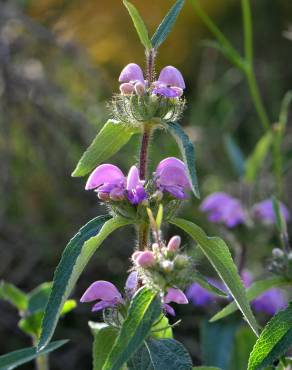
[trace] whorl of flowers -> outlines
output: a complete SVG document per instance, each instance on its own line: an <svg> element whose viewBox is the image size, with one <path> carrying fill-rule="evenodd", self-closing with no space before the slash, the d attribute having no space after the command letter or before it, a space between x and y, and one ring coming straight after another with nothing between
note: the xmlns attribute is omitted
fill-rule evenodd
<svg viewBox="0 0 292 370"><path fill-rule="evenodd" d="M134 125L138 125L142 123L148 122L152 124L159 123L160 120L169 121L175 121L180 118L185 107L185 101L182 97L185 84L182 74L179 70L172 66L167 66L162 69L158 78L156 81L151 82L144 78L143 72L140 66L134 63L129 63L122 71L119 77L120 87L120 94L115 94L112 100L111 108L114 118L124 123Z"/></svg>

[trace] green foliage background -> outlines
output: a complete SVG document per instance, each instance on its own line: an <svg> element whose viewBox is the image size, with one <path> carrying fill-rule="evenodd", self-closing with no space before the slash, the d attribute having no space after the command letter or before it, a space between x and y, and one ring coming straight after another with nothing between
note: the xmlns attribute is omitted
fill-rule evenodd
<svg viewBox="0 0 292 370"><path fill-rule="evenodd" d="M17 285L24 290L32 290L38 283L51 280L54 268L68 239L86 222L103 211L94 194L83 190L86 179L69 177L84 150L108 118L107 103L118 88L117 78L121 69L130 61L144 65L144 55L127 13L120 0L18 0L1 3L0 14L0 260L0 277ZM247 157L262 133L242 76L215 51L203 46L201 41L211 37L187 3L172 33L158 55L157 72L166 64L173 64L181 70L186 79L188 107L182 123L197 147L197 164L202 196L214 190L224 190L240 196L244 190L238 183L238 177L232 166L225 143L228 133L236 142ZM255 68L264 99L271 117L276 121L282 96L292 86L292 41L287 38L289 25L292 21L292 6L289 0L252 1L255 35ZM112 281L122 288L129 265L128 260L134 245L129 242L135 233L128 227L122 233L116 232L92 261L82 277L73 295L77 300L91 281L101 279ZM89 307L82 305L61 321L56 338L73 338L69 345L52 356L52 369L60 369L65 360L73 370L90 368L91 339L87 319L95 320L97 315L89 313ZM201 1L236 47L242 50L241 14L238 1L227 0L213 1ZM202 358L198 343L198 329L207 314L189 305L179 309L185 318L176 332L176 339L182 340L191 353L195 364ZM0 301L0 351L3 353L30 345L27 338L17 329L17 314L6 304ZM137 0L135 4L153 31L172 3L168 0L149 2ZM151 164L153 169L161 158L179 154L175 143L170 137L157 133L151 149L154 158ZM248 205L269 195L272 184L266 173L269 163L268 158L260 175L260 186L244 197ZM292 209L291 186L291 120L285 137L286 201ZM192 197L183 209L185 217L201 225L211 233L216 231L198 211L199 202ZM249 266L257 273L259 269L259 259L269 254L273 245L264 245L257 238L252 249L247 251ZM112 162L127 170L134 161L138 139L134 137L123 151L113 157ZM22 368L32 369L32 364ZM223 230L218 232L225 238ZM168 229L165 235L172 235Z"/></svg>

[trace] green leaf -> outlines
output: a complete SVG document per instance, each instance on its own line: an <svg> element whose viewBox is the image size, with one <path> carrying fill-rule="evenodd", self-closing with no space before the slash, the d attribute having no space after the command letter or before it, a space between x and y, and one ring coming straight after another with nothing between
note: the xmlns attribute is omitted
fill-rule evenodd
<svg viewBox="0 0 292 370"><path fill-rule="evenodd" d="M107 324L101 323L97 323L89 322L89 325L92 331L94 336L93 349L93 370L102 370L104 364L106 359L109 354L118 335L118 331L116 328L108 326Z"/></svg>
<svg viewBox="0 0 292 370"><path fill-rule="evenodd" d="M177 0L176 2L171 8L156 30L154 34L151 39L152 44L154 49L158 49L159 46L164 42L171 30L184 4L184 0Z"/></svg>
<svg viewBox="0 0 292 370"><path fill-rule="evenodd" d="M8 301L8 302L14 306L20 311L24 311L27 309L28 303L28 299L27 295L15 286L13 284L5 282L6 281L1 281L0 284L0 299Z"/></svg>
<svg viewBox="0 0 292 370"><path fill-rule="evenodd" d="M205 289L211 293L218 296L226 298L227 296L228 298L228 294L227 294L218 288L208 282L204 277L204 276L197 272L196 271L196 275L193 279L195 283L196 282L200 285Z"/></svg>
<svg viewBox="0 0 292 370"><path fill-rule="evenodd" d="M173 339L162 339L158 340L150 339L145 342L145 343L141 350L137 352L128 364L129 370L188 370L192 370L192 361L187 351L181 343Z"/></svg>
<svg viewBox="0 0 292 370"><path fill-rule="evenodd" d="M153 325L151 329L151 337L158 339L173 338L172 328L170 326L168 318L162 314L161 313L161 317L158 320L157 324Z"/></svg>
<svg viewBox="0 0 292 370"><path fill-rule="evenodd" d="M243 284L240 278L236 267L232 259L229 249L223 240L217 237L208 237L202 229L193 223L183 219L176 218L170 221L170 222L179 227L189 234L198 244L201 249L215 269L220 277L224 282L239 308L254 332L258 335L258 325L249 305Z"/></svg>
<svg viewBox="0 0 292 370"><path fill-rule="evenodd" d="M200 198L198 183L195 164L195 151L194 146L187 135L179 124L174 122L169 122L167 123L163 123L164 127L170 132L178 144L186 166L192 190L194 194L197 198Z"/></svg>
<svg viewBox="0 0 292 370"><path fill-rule="evenodd" d="M268 323L263 330L254 347L250 355L248 366L248 370L257 370L262 369L267 366L272 365L274 361L283 355L292 345L292 302L290 302L288 308L284 310L277 313Z"/></svg>
<svg viewBox="0 0 292 370"><path fill-rule="evenodd" d="M125 145L130 139L132 135L141 132L137 128L129 127L117 121L113 120L108 120L107 122L101 130L97 135L91 144L82 156L72 174L73 177L83 176L87 174L97 166L104 161L113 155Z"/></svg>
<svg viewBox="0 0 292 370"><path fill-rule="evenodd" d="M235 337L235 341L233 349L232 358L229 368L229 370L246 370L247 368L249 356L255 343L257 338L251 330L246 326L240 328L237 332Z"/></svg>
<svg viewBox="0 0 292 370"><path fill-rule="evenodd" d="M231 359L232 351L234 343L235 336L238 326L238 322L221 322L215 323L210 324L207 320L204 320L201 329L201 337L202 359L203 363L209 366L215 366L219 367L223 369L228 369Z"/></svg>
<svg viewBox="0 0 292 370"><path fill-rule="evenodd" d="M37 338L39 337L41 329L41 325L43 317L43 311L37 311L39 312L34 312L34 313L27 317L22 318L18 323L18 327L24 332L29 335L34 337Z"/></svg>
<svg viewBox="0 0 292 370"><path fill-rule="evenodd" d="M64 251L60 262L55 271L53 285L52 289L46 309L42 325L42 331L38 347L40 349L47 345L53 334L64 303L72 291L80 275L94 253L108 235L117 229L130 223L127 219L120 217L111 218L111 216L98 216L82 227L79 231L70 241L67 245Z"/></svg>
<svg viewBox="0 0 292 370"><path fill-rule="evenodd" d="M161 303L157 296L156 298L156 293L143 286L135 295L132 300L129 308L127 316L123 324L118 337L109 355L103 368L103 370L119 370L141 346L149 334L153 323L157 320L161 313Z"/></svg>
<svg viewBox="0 0 292 370"><path fill-rule="evenodd" d="M38 357L49 353L55 350L63 345L69 341L67 340L60 340L51 343L45 348L37 353L36 348L32 347L27 348L11 352L7 354L0 356L0 370L10 370L14 369L19 366L31 361Z"/></svg>
<svg viewBox="0 0 292 370"><path fill-rule="evenodd" d="M28 310L28 314L32 314L39 311L44 311L48 301L49 296L51 292L52 284L51 282L46 282L44 283L43 283L37 287L31 292L29 294Z"/></svg>
<svg viewBox="0 0 292 370"><path fill-rule="evenodd" d="M153 47L149 38L148 32L143 20L134 5L129 2L130 1L123 0L123 2L129 13L131 17L138 35L142 44L143 44L146 49L146 50L150 50Z"/></svg>
<svg viewBox="0 0 292 370"><path fill-rule="evenodd" d="M267 155L273 140L273 136L271 132L269 131L263 136L261 138L257 143L253 152L248 158L246 162L245 171L245 180L249 183L251 183L255 181L258 176L259 170L263 163L265 158Z"/></svg>
<svg viewBox="0 0 292 370"><path fill-rule="evenodd" d="M292 283L286 279L282 277L276 276L278 277L274 277L264 280L260 280L253 283L246 291L247 298L249 302L250 302L257 297L268 290L274 287L281 287L291 285ZM231 302L220 311L213 316L210 320L210 322L214 322L223 318L235 312L238 308L235 302Z"/></svg>
<svg viewBox="0 0 292 370"><path fill-rule="evenodd" d="M76 300L72 299L70 299L65 302L61 311L61 314L62 316L65 315L70 312L77 307L77 303Z"/></svg>

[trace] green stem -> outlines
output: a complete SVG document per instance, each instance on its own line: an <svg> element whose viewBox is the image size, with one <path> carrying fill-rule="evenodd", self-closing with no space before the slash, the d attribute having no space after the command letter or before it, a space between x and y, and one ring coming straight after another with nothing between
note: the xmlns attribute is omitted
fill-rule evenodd
<svg viewBox="0 0 292 370"><path fill-rule="evenodd" d="M250 64L252 64L253 60L253 36L252 17L251 10L249 0L242 0L242 10L243 18L244 38L244 43L245 57L246 61Z"/></svg>
<svg viewBox="0 0 292 370"><path fill-rule="evenodd" d="M49 370L49 356L47 355L41 355L35 359L35 366L36 370ZM33 346L37 346L37 342L38 342L37 338L33 338Z"/></svg>
<svg viewBox="0 0 292 370"><path fill-rule="evenodd" d="M270 130L270 124L269 119L262 100L257 81L254 72L253 66L248 64L245 70L245 73L248 84L249 90L257 113L263 128L266 132Z"/></svg>

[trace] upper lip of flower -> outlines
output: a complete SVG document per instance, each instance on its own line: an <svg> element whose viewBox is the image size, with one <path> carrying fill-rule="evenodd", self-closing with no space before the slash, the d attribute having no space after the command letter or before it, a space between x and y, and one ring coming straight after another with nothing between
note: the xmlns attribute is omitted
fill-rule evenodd
<svg viewBox="0 0 292 370"><path fill-rule="evenodd" d="M141 68L138 64L134 63L130 63L124 67L120 74L119 78L119 82L125 83L129 82L134 83L138 81L142 82L144 85L144 79L143 72Z"/></svg>
<svg viewBox="0 0 292 370"><path fill-rule="evenodd" d="M163 190L167 191L176 197L181 199L185 198L184 190L190 188L190 184L187 175L185 164L180 160L174 157L168 157L160 162L157 167L155 173L155 177L156 185Z"/></svg>

